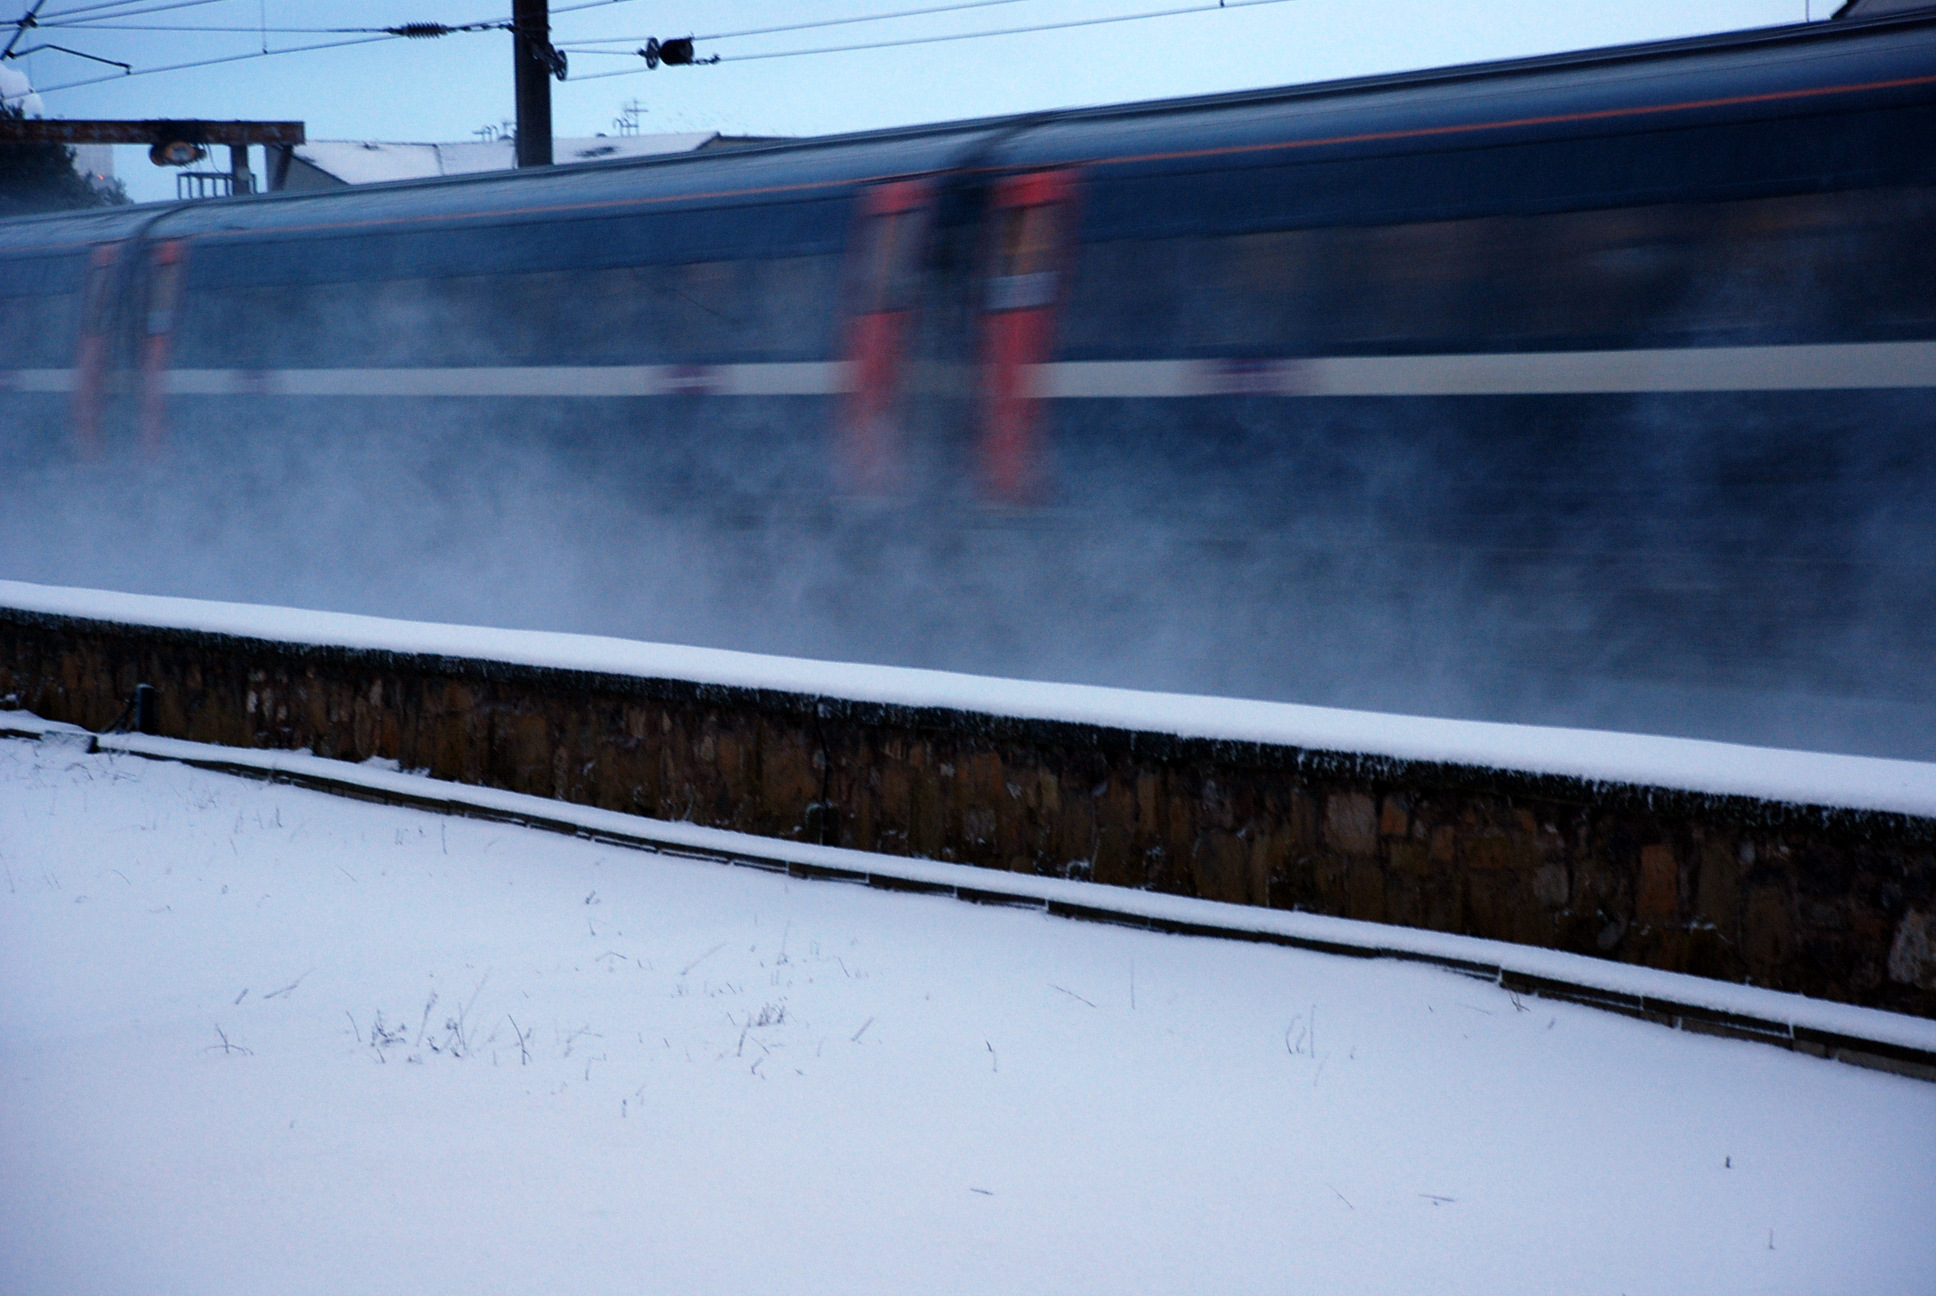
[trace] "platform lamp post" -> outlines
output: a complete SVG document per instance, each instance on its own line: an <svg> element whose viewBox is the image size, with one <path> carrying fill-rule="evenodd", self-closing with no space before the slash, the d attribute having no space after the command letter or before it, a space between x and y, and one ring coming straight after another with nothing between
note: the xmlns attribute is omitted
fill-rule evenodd
<svg viewBox="0 0 1936 1296"><path fill-rule="evenodd" d="M562 57L554 54L549 39L548 0L513 0L515 99L517 127L515 143L516 165L520 168L552 165L553 160L550 79Z"/></svg>

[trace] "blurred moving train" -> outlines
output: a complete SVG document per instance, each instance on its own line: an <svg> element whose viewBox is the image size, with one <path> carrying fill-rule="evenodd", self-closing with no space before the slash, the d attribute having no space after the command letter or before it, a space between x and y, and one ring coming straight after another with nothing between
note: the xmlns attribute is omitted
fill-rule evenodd
<svg viewBox="0 0 1936 1296"><path fill-rule="evenodd" d="M608 502L586 542L610 548L616 604L576 618L504 606L493 619L923 665L1531 720L1598 723L1936 758L1936 17L1925 12L1289 88L758 145L694 155L0 222L0 432L10 500L59 516L50 481L86 496L90 463L158 474L209 510L254 506L266 551L274 517L372 491L356 525L380 533L397 502L371 479L394 468L424 482L531 473L529 455ZM717 563L705 614L657 597L653 567ZM187 593L234 593L149 551L146 583ZM98 580L51 549L6 575ZM323 597L355 611L448 613L358 599L353 588Z"/></svg>

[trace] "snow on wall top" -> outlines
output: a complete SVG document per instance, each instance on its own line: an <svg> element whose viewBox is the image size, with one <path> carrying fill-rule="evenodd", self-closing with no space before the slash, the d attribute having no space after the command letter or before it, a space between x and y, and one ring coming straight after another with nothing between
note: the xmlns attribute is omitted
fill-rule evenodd
<svg viewBox="0 0 1936 1296"><path fill-rule="evenodd" d="M409 143L370 141L311 141L295 148L295 156L348 184L361 184L514 169L515 163L514 142L508 137L494 140L450 143ZM717 137L717 131L662 134L555 139L554 159L562 163L671 154L697 150Z"/></svg>
<svg viewBox="0 0 1936 1296"><path fill-rule="evenodd" d="M1936 817L1936 764L1759 747L1647 735L1386 714L1272 702L1017 680L917 669L839 663L583 635L446 625L306 610L107 592L0 580L0 607L133 625L190 630L296 644L431 655L840 698L845 700L1074 723L1132 731L1473 766L1789 803Z"/></svg>

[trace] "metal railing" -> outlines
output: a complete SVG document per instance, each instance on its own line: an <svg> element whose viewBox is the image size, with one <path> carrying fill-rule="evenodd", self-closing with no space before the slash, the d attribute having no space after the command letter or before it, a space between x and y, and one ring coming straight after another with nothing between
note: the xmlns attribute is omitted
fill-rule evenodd
<svg viewBox="0 0 1936 1296"><path fill-rule="evenodd" d="M234 192L234 177L230 172L212 171L182 171L177 174L177 200L196 200L231 196Z"/></svg>

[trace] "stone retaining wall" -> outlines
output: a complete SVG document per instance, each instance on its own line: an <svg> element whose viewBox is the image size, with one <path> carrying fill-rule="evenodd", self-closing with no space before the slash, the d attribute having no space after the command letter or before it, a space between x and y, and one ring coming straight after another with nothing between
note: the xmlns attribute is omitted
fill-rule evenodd
<svg viewBox="0 0 1936 1296"><path fill-rule="evenodd" d="M382 756L443 778L750 833L1449 931L1560 949L1936 1017L1936 821L1488 769L1165 735L668 680L562 671L476 660L296 645L0 609L0 703L100 730L123 716L139 682L156 688L154 723L159 734L233 746L296 749L353 761Z"/></svg>

